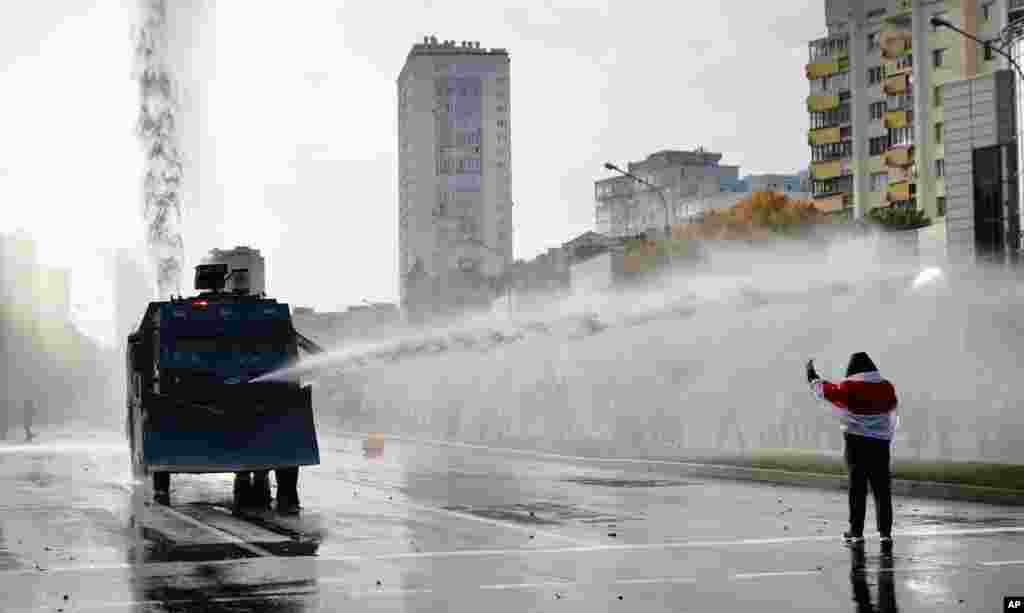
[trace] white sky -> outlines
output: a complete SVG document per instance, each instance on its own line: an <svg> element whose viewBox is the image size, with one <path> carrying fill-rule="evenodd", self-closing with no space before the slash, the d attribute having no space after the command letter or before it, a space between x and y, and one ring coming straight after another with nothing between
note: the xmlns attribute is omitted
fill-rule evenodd
<svg viewBox="0 0 1024 613"><path fill-rule="evenodd" d="M186 212L185 241L190 265L210 248L250 244L267 257L268 291L283 301L329 311L368 300L397 300L397 191L395 79L411 45L428 35L508 49L511 57L512 167L516 257L528 258L593 226L593 181L606 175L601 163L632 161L658 149L703 147L726 154L722 162L741 165L741 172L793 172L808 163L805 65L807 40L824 35L824 2L817 0L693 2L640 1L599 3L537 1L510 8L499 2L379 1L280 3L188 0L183 4L202 9L174 21L192 52L191 74L182 77L196 112L183 118L199 137L188 152L198 168L197 197ZM141 237L139 176L142 156L133 134L138 92L132 79L131 29L137 17L135 0L47 0L33 3L0 2L0 91L4 92L0 126L0 233L23 227L40 239L44 263L74 267L73 302L83 305L79 319L92 333L102 337L110 303L95 254L98 248L136 245Z"/></svg>

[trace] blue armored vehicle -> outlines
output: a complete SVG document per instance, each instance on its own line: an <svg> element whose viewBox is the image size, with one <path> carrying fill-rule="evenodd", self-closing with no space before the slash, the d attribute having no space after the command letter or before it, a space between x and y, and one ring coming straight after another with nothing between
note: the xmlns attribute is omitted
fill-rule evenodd
<svg viewBox="0 0 1024 613"><path fill-rule="evenodd" d="M209 264L196 267L195 288L201 291L197 296L150 303L137 330L128 337L127 356L128 393L126 427L130 443L133 468L137 477L153 478L154 500L169 505L171 473L235 473L234 502L236 509L271 506L268 471L276 472L278 512L298 513L297 481L299 467L320 464L310 387L296 380L252 380L286 367L298 359L300 349L314 353L323 350L294 329L288 305L247 291L224 291L226 279L233 274L247 274L245 270L228 271L227 264Z"/></svg>

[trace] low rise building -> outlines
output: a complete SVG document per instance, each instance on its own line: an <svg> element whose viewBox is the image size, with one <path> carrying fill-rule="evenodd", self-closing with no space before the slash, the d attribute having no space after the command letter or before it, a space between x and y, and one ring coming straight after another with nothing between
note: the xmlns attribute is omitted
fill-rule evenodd
<svg viewBox="0 0 1024 613"><path fill-rule="evenodd" d="M328 347L340 345L348 342L372 340L397 335L403 332L405 328L398 305L391 303L367 303L362 305L352 306L343 311L329 312L316 312L314 308L298 306L292 309L293 324L297 330Z"/></svg>

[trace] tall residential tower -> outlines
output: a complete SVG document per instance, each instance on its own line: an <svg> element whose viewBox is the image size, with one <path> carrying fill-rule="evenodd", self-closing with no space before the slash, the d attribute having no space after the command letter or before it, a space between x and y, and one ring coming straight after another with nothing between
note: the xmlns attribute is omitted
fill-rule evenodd
<svg viewBox="0 0 1024 613"><path fill-rule="evenodd" d="M399 266L401 300L404 308L457 306L486 300L488 281L499 277L513 260L510 178L510 80L509 57L506 50L481 48L478 42L439 41L429 36L420 44L414 44L397 80L399 159Z"/></svg>
<svg viewBox="0 0 1024 613"><path fill-rule="evenodd" d="M932 27L930 20L934 15L981 39L994 39L1024 3L1019 0L825 0L828 36L810 42L806 74L811 86L807 106L810 117L809 135L815 203L821 208L861 217L873 208L889 206L919 208L934 220L946 215L943 84L971 79L1009 66L999 55L949 29Z"/></svg>

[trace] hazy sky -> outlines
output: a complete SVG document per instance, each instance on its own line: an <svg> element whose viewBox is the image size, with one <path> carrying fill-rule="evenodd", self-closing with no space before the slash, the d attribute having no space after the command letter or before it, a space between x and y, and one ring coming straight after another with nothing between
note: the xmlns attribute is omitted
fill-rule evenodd
<svg viewBox="0 0 1024 613"><path fill-rule="evenodd" d="M458 1L260 2L187 0L186 5L208 7L174 21L191 51L190 75L182 76L195 112L183 118L200 136L189 153L202 176L195 201L188 203L185 238L190 267L209 248L250 244L267 257L269 293L289 303L332 311L361 301L397 299L397 181L395 80L410 46L427 35L509 49L511 60L512 167L516 257L529 258L592 227L593 180L605 176L603 161L626 162L660 149L702 146L725 154L723 162L741 165L741 172L795 171L807 165L806 42L825 33L822 0L691 2L530 2L523 5ZM137 17L135 0L46 0L38 3L0 3L0 89L5 95L0 120L0 232L22 227L41 238L44 262L75 267L75 302L84 304L83 322L105 318L95 253L99 247L137 245L142 234L139 209L140 153L132 132L138 95L132 79L131 29Z"/></svg>

